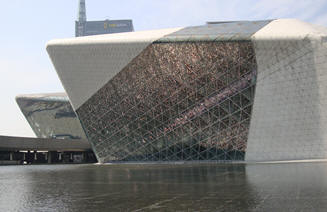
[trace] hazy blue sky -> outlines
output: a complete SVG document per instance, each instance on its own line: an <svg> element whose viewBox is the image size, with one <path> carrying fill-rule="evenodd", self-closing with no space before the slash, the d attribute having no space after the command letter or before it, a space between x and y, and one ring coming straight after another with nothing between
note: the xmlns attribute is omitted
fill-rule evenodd
<svg viewBox="0 0 327 212"><path fill-rule="evenodd" d="M59 92L63 91L61 84L49 59L45 49L46 42L54 38L74 37L74 21L77 15L77 0L0 0L0 18L1 22L0 31L0 92L1 105L0 112L0 135L35 136L16 104L14 97L18 94L53 92ZM327 0L199 0L122 0L118 1L110 0L86 0L88 20L117 19L133 19L135 31L142 30L204 24L206 21L251 20L282 18L294 18L313 23L327 26Z"/></svg>

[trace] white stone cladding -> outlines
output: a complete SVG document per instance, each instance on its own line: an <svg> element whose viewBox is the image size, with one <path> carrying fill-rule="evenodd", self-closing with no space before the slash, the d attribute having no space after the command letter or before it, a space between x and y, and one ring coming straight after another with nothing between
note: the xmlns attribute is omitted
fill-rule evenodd
<svg viewBox="0 0 327 212"><path fill-rule="evenodd" d="M253 35L252 39L254 43L258 68L257 83L248 141L245 160L252 161L289 160L300 159L318 159L327 157L327 49L326 40L327 30L323 28L295 20L275 20Z"/></svg>
<svg viewBox="0 0 327 212"><path fill-rule="evenodd" d="M47 50L74 109L77 109L106 83L130 62L134 58L152 42L168 34L175 32L182 28L167 29L149 31L122 33L112 34L65 39L51 40L47 45Z"/></svg>

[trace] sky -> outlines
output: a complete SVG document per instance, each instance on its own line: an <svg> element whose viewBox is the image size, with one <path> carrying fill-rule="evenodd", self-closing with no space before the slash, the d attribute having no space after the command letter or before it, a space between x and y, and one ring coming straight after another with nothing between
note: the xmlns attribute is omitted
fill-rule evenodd
<svg viewBox="0 0 327 212"><path fill-rule="evenodd" d="M0 31L0 129L0 135L36 137L21 112L15 101L15 97L19 94L26 94L56 92L63 92L64 90L45 49L46 42L55 38L74 37L74 22L77 16L78 0L0 0L0 18L1 22ZM321 0L122 0L118 1L110 0L86 0L87 20L119 19L132 19L135 31L188 26L202 25L209 21L256 20L283 18L293 18L327 27L327 0Z"/></svg>

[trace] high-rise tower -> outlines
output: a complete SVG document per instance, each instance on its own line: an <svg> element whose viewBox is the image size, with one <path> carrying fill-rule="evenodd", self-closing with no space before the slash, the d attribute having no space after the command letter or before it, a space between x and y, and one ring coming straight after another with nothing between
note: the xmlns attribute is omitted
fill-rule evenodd
<svg viewBox="0 0 327 212"><path fill-rule="evenodd" d="M79 5L78 16L78 21L81 22L86 22L86 11L85 0L79 0L79 4L78 7Z"/></svg>
<svg viewBox="0 0 327 212"><path fill-rule="evenodd" d="M94 35L115 33L128 32L134 31L132 20L111 20L91 21L87 21L86 14L86 9L85 0L79 0L78 8L78 12L77 19L75 23L75 37Z"/></svg>
<svg viewBox="0 0 327 212"><path fill-rule="evenodd" d="M75 23L75 36L78 37L83 36L85 35L86 19L86 11L85 0L79 0L78 9L77 21Z"/></svg>

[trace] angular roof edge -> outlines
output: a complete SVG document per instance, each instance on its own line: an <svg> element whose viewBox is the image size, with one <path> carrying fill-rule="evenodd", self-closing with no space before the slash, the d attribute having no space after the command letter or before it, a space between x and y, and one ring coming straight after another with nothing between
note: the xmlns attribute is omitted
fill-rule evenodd
<svg viewBox="0 0 327 212"><path fill-rule="evenodd" d="M253 35L251 40L290 40L290 39L294 40L308 38L313 39L317 38L318 39L327 35L327 28L322 26L304 22L296 19L277 19L272 21Z"/></svg>
<svg viewBox="0 0 327 212"><path fill-rule="evenodd" d="M18 95L15 97L16 101L19 100L27 100L44 101L65 101L65 102L69 101L69 99L66 93L62 92L63 93L51 93L33 94L26 94Z"/></svg>
<svg viewBox="0 0 327 212"><path fill-rule="evenodd" d="M274 20L244 21L208 22L210 24L197 26L163 29L120 33L100 35L80 37L76 38L58 39L51 40L46 44L46 48L54 46L89 45L90 44L117 43L140 43L144 42L148 43L155 42L176 42L199 41L210 41L241 40L248 40L252 39L256 40L261 39L302 39L307 36L318 37L327 35L327 28L325 27L308 23L295 19L272 19Z"/></svg>
<svg viewBox="0 0 327 212"><path fill-rule="evenodd" d="M46 45L47 50L50 46L60 46L79 45L96 44L109 43L107 42L114 43L124 43L143 42L150 43L166 35L177 31L183 28L170 28L168 29L164 29L144 31L130 32L119 33L99 35L79 37L75 38L58 39L50 40Z"/></svg>

